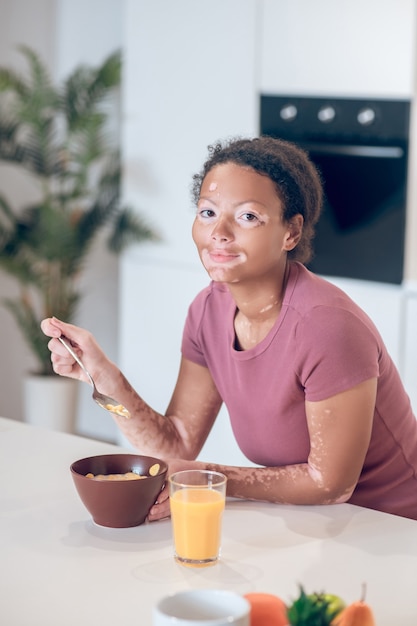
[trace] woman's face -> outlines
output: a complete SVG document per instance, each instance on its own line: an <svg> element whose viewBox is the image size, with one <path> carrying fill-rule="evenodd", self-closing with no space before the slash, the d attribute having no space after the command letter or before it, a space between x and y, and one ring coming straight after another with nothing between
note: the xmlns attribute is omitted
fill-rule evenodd
<svg viewBox="0 0 417 626"><path fill-rule="evenodd" d="M296 216L290 225L282 222L282 203L278 197L273 182L266 176L261 175L250 168L231 163L226 163L214 167L206 176L202 185L192 232L201 260L212 280L234 283L271 276L275 278L285 263L287 251L295 247L301 233L302 223L302 216Z"/></svg>

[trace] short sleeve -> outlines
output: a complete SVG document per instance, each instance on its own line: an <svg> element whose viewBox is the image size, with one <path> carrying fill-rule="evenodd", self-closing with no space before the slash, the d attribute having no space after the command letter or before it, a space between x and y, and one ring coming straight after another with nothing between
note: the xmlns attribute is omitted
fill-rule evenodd
<svg viewBox="0 0 417 626"><path fill-rule="evenodd" d="M204 314L207 296L207 289L205 289L201 292L200 292L191 304L188 310L183 332L181 350L183 356L193 362L203 366L207 366L201 343L199 339L202 320Z"/></svg>
<svg viewBox="0 0 417 626"><path fill-rule="evenodd" d="M325 306L317 306L312 309L298 325L296 330L297 374L304 387L306 400L311 401L320 401L349 389L366 380L379 376L379 362L381 351L381 339L378 332L370 320L361 317L349 310Z"/></svg>

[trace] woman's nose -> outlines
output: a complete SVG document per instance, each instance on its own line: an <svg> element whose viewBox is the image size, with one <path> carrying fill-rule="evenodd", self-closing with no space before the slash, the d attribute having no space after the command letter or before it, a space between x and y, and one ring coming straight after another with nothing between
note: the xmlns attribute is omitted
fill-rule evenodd
<svg viewBox="0 0 417 626"><path fill-rule="evenodd" d="M211 235L212 239L216 241L229 241L233 238L233 234L232 230L229 225L225 219L221 219L215 224L212 230Z"/></svg>

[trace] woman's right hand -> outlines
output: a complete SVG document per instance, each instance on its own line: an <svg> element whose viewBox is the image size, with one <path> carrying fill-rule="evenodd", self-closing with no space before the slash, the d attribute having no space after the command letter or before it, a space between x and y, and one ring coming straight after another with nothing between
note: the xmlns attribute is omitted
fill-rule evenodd
<svg viewBox="0 0 417 626"><path fill-rule="evenodd" d="M111 395L109 389L111 376L108 370L113 370L115 366L108 359L95 340L92 334L86 330L53 317L44 319L41 323L41 328L45 335L51 338L48 344L54 371L59 375L77 379L85 382L89 381L82 369L58 339L62 335L69 340L74 351L78 355L93 378L96 384L105 393Z"/></svg>

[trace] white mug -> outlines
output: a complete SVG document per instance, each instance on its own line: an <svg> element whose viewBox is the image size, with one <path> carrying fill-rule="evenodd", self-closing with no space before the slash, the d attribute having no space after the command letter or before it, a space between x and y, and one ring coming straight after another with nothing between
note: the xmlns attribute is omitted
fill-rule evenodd
<svg viewBox="0 0 417 626"><path fill-rule="evenodd" d="M153 609L153 626L250 626L250 603L242 596L232 591L209 589L197 589L183 591L169 595L161 599Z"/></svg>

